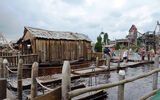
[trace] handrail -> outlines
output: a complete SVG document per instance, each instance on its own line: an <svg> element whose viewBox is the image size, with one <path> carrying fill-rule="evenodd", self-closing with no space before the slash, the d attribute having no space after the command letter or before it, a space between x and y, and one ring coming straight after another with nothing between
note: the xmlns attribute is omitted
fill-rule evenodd
<svg viewBox="0 0 160 100"><path fill-rule="evenodd" d="M145 100L150 97L157 93L160 89L160 88L158 89L157 89L145 95L138 100Z"/></svg>
<svg viewBox="0 0 160 100"><path fill-rule="evenodd" d="M103 89L108 88L109 88L121 85L127 83L140 79L151 75L157 72L160 72L160 68L153 70L152 71L145 74L139 75L135 77L127 79L125 79L121 81L115 83L111 83L107 84L99 85L92 87L84 88L75 90L68 92L68 97L71 98L72 98L81 94L89 92Z"/></svg>
<svg viewBox="0 0 160 100"><path fill-rule="evenodd" d="M13 71L7 66L6 65L7 70L11 72L12 73L17 73L17 71Z"/></svg>
<svg viewBox="0 0 160 100"><path fill-rule="evenodd" d="M37 83L42 87L47 90L51 91L55 90L50 88L49 88L43 85L37 77L36 79Z"/></svg>

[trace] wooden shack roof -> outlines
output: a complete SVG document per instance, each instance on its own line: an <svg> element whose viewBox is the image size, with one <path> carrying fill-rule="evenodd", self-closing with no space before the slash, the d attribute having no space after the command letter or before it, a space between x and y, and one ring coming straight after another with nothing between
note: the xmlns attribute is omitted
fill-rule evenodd
<svg viewBox="0 0 160 100"><path fill-rule="evenodd" d="M70 32L60 31L51 31L43 29L36 28L30 27L24 27L26 31L27 29L33 36L33 37L37 38L46 39L50 39L65 40L82 40L91 41L87 35L83 34Z"/></svg>

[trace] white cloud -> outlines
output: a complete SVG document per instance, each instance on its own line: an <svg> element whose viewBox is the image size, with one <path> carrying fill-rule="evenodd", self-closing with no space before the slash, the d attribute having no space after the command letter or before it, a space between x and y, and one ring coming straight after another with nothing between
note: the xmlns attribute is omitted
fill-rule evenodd
<svg viewBox="0 0 160 100"><path fill-rule="evenodd" d="M128 34L128 31L132 24L136 25L139 31L143 31L143 32L154 29L157 20L160 19L159 9L160 10L159 6L160 0L133 0L135 1L127 0L46 0L16 0L12 1L6 0L0 4L0 31L6 34L7 38L15 38L20 37L23 33L23 26L27 26L38 27L52 30L69 31L78 32L87 34L94 42L101 31L102 26L104 31L105 32L109 33L109 37L112 39L123 38ZM9 35L14 33L13 32L19 36L13 35Z"/></svg>
<svg viewBox="0 0 160 100"><path fill-rule="evenodd" d="M126 2L126 0L114 0L114 7L116 8L120 8L124 6Z"/></svg>

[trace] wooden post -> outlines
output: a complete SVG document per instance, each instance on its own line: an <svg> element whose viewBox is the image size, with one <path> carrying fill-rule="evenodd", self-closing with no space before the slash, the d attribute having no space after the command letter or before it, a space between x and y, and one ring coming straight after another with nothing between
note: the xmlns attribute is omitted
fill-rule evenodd
<svg viewBox="0 0 160 100"><path fill-rule="evenodd" d="M7 90L7 82L6 78L0 78L0 100L2 100L6 99L7 93L6 88Z"/></svg>
<svg viewBox="0 0 160 100"><path fill-rule="evenodd" d="M67 95L68 92L71 91L71 85L70 87L71 82L70 73L71 75L71 70L69 61L64 61L62 72L62 100L70 100Z"/></svg>
<svg viewBox="0 0 160 100"><path fill-rule="evenodd" d="M17 83L17 88L18 100L22 100L22 90L23 92L22 79L23 67L22 63L23 65L23 60L21 59L19 59L18 68L17 79L18 83L17 81L18 85Z"/></svg>
<svg viewBox="0 0 160 100"><path fill-rule="evenodd" d="M97 68L99 64L99 60L97 56L96 58L96 66Z"/></svg>
<svg viewBox="0 0 160 100"><path fill-rule="evenodd" d="M120 49L120 61L122 58L122 53Z"/></svg>
<svg viewBox="0 0 160 100"><path fill-rule="evenodd" d="M148 61L150 61L150 51L148 51Z"/></svg>
<svg viewBox="0 0 160 100"><path fill-rule="evenodd" d="M118 87L118 100L124 100L124 84L120 85ZM119 73L119 79L120 81L125 79L125 71L124 70L120 70Z"/></svg>
<svg viewBox="0 0 160 100"><path fill-rule="evenodd" d="M4 78L3 75L3 65L2 62L3 64L3 59L1 57L0 60L0 78Z"/></svg>
<svg viewBox="0 0 160 100"><path fill-rule="evenodd" d="M36 62L34 62L32 66L31 80L31 100L37 96L37 83L36 79L38 76L38 63Z"/></svg>
<svg viewBox="0 0 160 100"><path fill-rule="evenodd" d="M153 90L156 90L157 89L158 81L158 72L157 72L153 74ZM154 69L160 68L159 67L159 59L158 55L156 55L154 61Z"/></svg>
<svg viewBox="0 0 160 100"><path fill-rule="evenodd" d="M110 64L111 58L109 56L108 61L108 70L110 70Z"/></svg>
<svg viewBox="0 0 160 100"><path fill-rule="evenodd" d="M120 67L120 59L118 59L118 62L117 69L121 68Z"/></svg>
<svg viewBox="0 0 160 100"><path fill-rule="evenodd" d="M16 57L17 63L14 65L18 65L19 63L20 56L20 52L17 53L17 59Z"/></svg>
<svg viewBox="0 0 160 100"><path fill-rule="evenodd" d="M153 56L151 54L151 61L153 61Z"/></svg>
<svg viewBox="0 0 160 100"><path fill-rule="evenodd" d="M4 59L3 62L3 72L4 78L8 78L8 69L6 67L8 63L7 59Z"/></svg>

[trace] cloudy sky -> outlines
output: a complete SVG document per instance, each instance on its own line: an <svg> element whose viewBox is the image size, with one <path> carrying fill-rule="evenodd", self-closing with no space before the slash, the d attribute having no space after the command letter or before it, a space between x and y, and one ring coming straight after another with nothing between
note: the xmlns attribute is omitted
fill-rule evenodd
<svg viewBox="0 0 160 100"><path fill-rule="evenodd" d="M83 33L89 36L92 41L96 41L96 38L101 31L107 32L110 39L115 39L124 38L128 33L128 31L132 24L136 25L136 26L141 33L151 30L154 30L156 23L156 21L160 19L160 0L3 0L0 4L0 30L8 40L15 40L20 38L23 34L24 26L28 26L46 29L50 30L63 31L70 31L74 32Z"/></svg>

